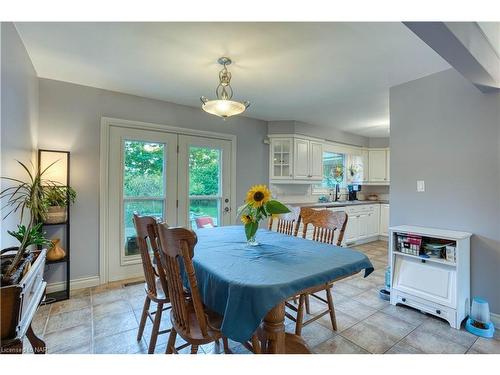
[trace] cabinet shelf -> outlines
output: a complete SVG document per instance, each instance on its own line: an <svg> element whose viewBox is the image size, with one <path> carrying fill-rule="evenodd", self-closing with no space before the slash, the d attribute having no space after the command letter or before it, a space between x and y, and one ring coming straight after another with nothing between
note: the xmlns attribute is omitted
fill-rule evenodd
<svg viewBox="0 0 500 375"><path fill-rule="evenodd" d="M431 258L425 258L423 257L410 254L403 253L399 251L394 251L394 255L407 257L417 259L422 261L436 263L446 265L454 267L456 266L456 263L448 261L444 259L440 258L435 258L429 257Z"/></svg>

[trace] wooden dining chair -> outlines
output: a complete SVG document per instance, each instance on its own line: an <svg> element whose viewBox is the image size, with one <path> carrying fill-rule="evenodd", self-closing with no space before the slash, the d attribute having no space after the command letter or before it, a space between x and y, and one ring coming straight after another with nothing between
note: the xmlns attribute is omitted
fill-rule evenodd
<svg viewBox="0 0 500 375"><path fill-rule="evenodd" d="M222 320L221 316L205 308L202 302L198 287L195 271L192 260L194 253L194 248L197 242L197 237L194 231L182 227L170 228L163 224L157 224L156 226L161 250L163 254L162 260L168 281L168 289L172 307L170 314L172 326L166 350L166 354L177 353L179 348L175 348L176 336L180 335L191 347L191 354L197 353L199 346L222 339L225 353L230 353L227 339L220 330ZM183 278L180 270L183 269L189 284L190 296L186 296L183 290Z"/></svg>
<svg viewBox="0 0 500 375"><path fill-rule="evenodd" d="M165 273L162 267L155 267L154 264L161 265L161 256L156 234L155 230L156 220L154 217L146 216L140 216L134 213L133 220L137 235L137 239L143 267L146 282L145 287L146 295L137 336L137 341L141 340L148 317L153 325L148 350L148 354L153 354L155 349L158 335L170 332L170 329L159 331L163 311L170 309L171 307L168 291L167 281ZM151 301L157 304L156 311L149 312ZM149 250L151 249L154 259L154 263Z"/></svg>
<svg viewBox="0 0 500 375"><path fill-rule="evenodd" d="M276 215L271 215L268 224L268 229L273 231L273 226L276 221L276 232L288 235L295 235L298 230L300 223L300 207L287 207L290 211L289 213Z"/></svg>
<svg viewBox="0 0 500 375"><path fill-rule="evenodd" d="M337 330L337 326L331 289L333 282L328 283L314 288L309 289L300 295L299 299L298 308L289 302L285 303L287 307L296 313L297 316L287 313L287 317L296 322L296 327L295 334L300 335L303 327L308 324L319 319L329 313L333 330ZM300 219L303 225L302 238L306 238L309 225L313 227L311 240L334 245L341 246L345 230L347 224L348 216L345 212L338 212L325 209L321 210L317 210L310 208L301 208L300 213ZM315 315L307 321L303 321L304 307L307 313L310 314L309 295L327 304L327 309ZM324 290L327 298L325 299L316 294ZM338 235L335 242L335 237L336 231L338 231Z"/></svg>

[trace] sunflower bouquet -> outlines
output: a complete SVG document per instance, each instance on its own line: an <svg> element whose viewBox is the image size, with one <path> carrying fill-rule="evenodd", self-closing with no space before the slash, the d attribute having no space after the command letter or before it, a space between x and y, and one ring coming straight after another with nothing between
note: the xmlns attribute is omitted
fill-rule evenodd
<svg viewBox="0 0 500 375"><path fill-rule="evenodd" d="M266 185L255 185L248 190L246 197L246 203L237 210L244 225L247 242L251 245L259 245L255 240L255 235L261 220L275 214L283 214L291 211L284 205L278 201L271 199L271 193Z"/></svg>

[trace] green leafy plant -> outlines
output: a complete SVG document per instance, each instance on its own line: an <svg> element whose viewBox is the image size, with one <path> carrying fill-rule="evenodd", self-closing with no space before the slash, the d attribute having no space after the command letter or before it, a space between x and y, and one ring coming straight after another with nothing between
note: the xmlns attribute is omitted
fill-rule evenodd
<svg viewBox="0 0 500 375"><path fill-rule="evenodd" d="M18 231L7 231L8 234L14 237L21 243L25 240L25 246L27 247L31 245L39 246L50 245L51 243L45 236L45 232L42 231L42 223L33 226L29 229L24 225L18 225Z"/></svg>
<svg viewBox="0 0 500 375"><path fill-rule="evenodd" d="M5 203L2 209L7 209L7 213L2 219L6 218L13 213L20 212L20 225L23 223L26 211L29 213L29 219L23 233L19 248L12 262L3 277L7 278L15 271L22 258L24 253L30 242L32 233L33 226L38 222L43 221L47 214L48 206L46 195L47 191L52 188L60 187L59 183L43 178L44 173L58 161L52 163L44 169L40 171L31 164L31 170L24 163L17 161L26 173L27 177L25 181L19 179L7 177L1 177L1 178L14 184L0 191L0 199ZM19 232L12 232L19 235Z"/></svg>
<svg viewBox="0 0 500 375"><path fill-rule="evenodd" d="M74 203L76 198L76 192L73 188L64 186L54 186L46 188L44 193L47 206L56 206L65 207L70 204Z"/></svg>

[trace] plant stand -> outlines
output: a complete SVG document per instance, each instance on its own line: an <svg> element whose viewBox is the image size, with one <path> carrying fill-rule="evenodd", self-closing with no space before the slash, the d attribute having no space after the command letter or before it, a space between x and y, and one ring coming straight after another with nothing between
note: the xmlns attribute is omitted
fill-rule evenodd
<svg viewBox="0 0 500 375"><path fill-rule="evenodd" d="M46 251L44 248L39 254L29 270L19 283L15 285L11 285L0 288L2 302L0 311L1 319L1 331L0 354L23 354L23 340L26 335L32 346L35 354L45 354L46 350L45 342L36 336L31 326L31 323L36 312L45 295L46 283L43 279Z"/></svg>

